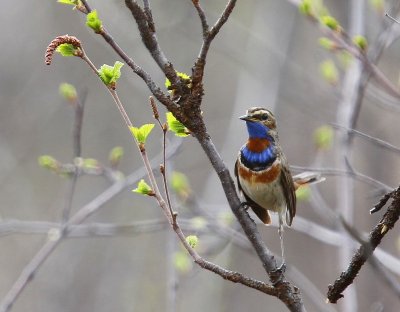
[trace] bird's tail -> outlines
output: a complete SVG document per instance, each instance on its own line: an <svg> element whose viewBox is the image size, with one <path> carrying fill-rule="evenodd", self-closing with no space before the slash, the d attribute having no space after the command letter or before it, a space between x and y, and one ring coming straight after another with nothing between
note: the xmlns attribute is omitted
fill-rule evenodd
<svg viewBox="0 0 400 312"><path fill-rule="evenodd" d="M293 176L293 180L295 187L296 191L300 186L313 184L318 183L325 181L325 177L323 177L320 173L312 172L304 172L297 175Z"/></svg>

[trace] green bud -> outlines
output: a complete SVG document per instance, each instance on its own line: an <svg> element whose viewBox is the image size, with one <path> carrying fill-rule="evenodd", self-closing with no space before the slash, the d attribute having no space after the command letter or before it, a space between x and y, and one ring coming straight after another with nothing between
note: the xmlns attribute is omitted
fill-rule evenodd
<svg viewBox="0 0 400 312"><path fill-rule="evenodd" d="M140 143L145 144L148 136L154 127L154 124L145 124L140 127L141 128L134 127L130 127L130 130L135 139Z"/></svg>
<svg viewBox="0 0 400 312"><path fill-rule="evenodd" d="M313 15L312 8L312 4L311 0L303 0L299 5L299 11L303 14L307 16L311 16Z"/></svg>
<svg viewBox="0 0 400 312"><path fill-rule="evenodd" d="M56 159L49 155L43 155L38 158L38 162L40 166L46 169L52 170L53 171L57 170L60 166L59 162Z"/></svg>
<svg viewBox="0 0 400 312"><path fill-rule="evenodd" d="M87 16L86 25L92 29L93 29L95 33L101 33L102 31L102 22L98 17L97 11L95 10L94 10L87 14Z"/></svg>
<svg viewBox="0 0 400 312"><path fill-rule="evenodd" d="M324 79L329 83L333 85L337 84L339 78L339 74L335 64L332 60L326 60L320 64L320 72Z"/></svg>
<svg viewBox="0 0 400 312"><path fill-rule="evenodd" d="M153 196L154 194L153 190L151 188L144 180L145 179L141 179L138 184L136 189L132 190L132 192L135 192L144 195Z"/></svg>
<svg viewBox="0 0 400 312"><path fill-rule="evenodd" d="M341 28L340 25L337 20L333 17L329 15L326 15L321 17L321 23L329 28L334 31L340 31Z"/></svg>
<svg viewBox="0 0 400 312"><path fill-rule="evenodd" d="M336 43L333 41L325 37L321 37L320 39L319 37L319 45L325 49L330 51L335 49L336 47Z"/></svg>
<svg viewBox="0 0 400 312"><path fill-rule="evenodd" d="M364 36L360 35L357 35L353 37L353 43L358 46L359 49L363 51L366 51L368 45L367 40Z"/></svg>
<svg viewBox="0 0 400 312"><path fill-rule="evenodd" d="M169 130L175 133L175 135L181 137L185 137L189 135L191 133L190 132L181 122L176 119L174 115L170 112L166 113L166 116L168 127Z"/></svg>
<svg viewBox="0 0 400 312"><path fill-rule="evenodd" d="M66 83L62 83L59 87L59 92L60 94L65 100L73 102L77 100L77 92L74 86L70 84Z"/></svg>
<svg viewBox="0 0 400 312"><path fill-rule="evenodd" d="M124 150L123 147L119 146L116 146L110 151L109 156L109 160L111 164L112 168L113 167L117 166L120 162L124 154Z"/></svg>
<svg viewBox="0 0 400 312"><path fill-rule="evenodd" d="M328 149L332 146L334 138L334 131L331 126L327 125L325 125L318 128L314 131L314 142L315 146L319 149L327 150Z"/></svg>
<svg viewBox="0 0 400 312"><path fill-rule="evenodd" d="M91 158L84 158L86 159L82 159L82 167L86 169L92 170L94 169L98 169L99 167L99 163L97 159Z"/></svg>
<svg viewBox="0 0 400 312"><path fill-rule="evenodd" d="M190 235L186 237L186 241L190 246L191 248L195 248L197 246L198 242L198 237L194 235Z"/></svg>

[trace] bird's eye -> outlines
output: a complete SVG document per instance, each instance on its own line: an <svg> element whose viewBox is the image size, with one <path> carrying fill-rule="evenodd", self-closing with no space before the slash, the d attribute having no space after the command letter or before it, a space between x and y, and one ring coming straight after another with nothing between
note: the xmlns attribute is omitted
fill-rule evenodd
<svg viewBox="0 0 400 312"><path fill-rule="evenodd" d="M268 114L264 114L262 115L261 116L261 120L265 120L264 121L268 119Z"/></svg>

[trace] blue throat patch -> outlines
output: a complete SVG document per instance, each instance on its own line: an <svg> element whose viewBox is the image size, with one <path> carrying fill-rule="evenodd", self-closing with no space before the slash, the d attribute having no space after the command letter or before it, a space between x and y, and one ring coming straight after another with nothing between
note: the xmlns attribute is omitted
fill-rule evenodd
<svg viewBox="0 0 400 312"><path fill-rule="evenodd" d="M249 167L253 167L252 164L256 165L267 166L274 162L276 158L276 152L275 143L272 137L268 133L270 129L266 126L260 123L246 121L246 123L249 135L250 138L254 138L267 139L271 144L261 152L256 152L250 151L245 145L241 150L242 161L245 165Z"/></svg>
<svg viewBox="0 0 400 312"><path fill-rule="evenodd" d="M267 139L271 142L273 142L273 139L268 133L270 129L266 126L260 123L256 122L254 122L246 121L248 132L250 138L258 138Z"/></svg>

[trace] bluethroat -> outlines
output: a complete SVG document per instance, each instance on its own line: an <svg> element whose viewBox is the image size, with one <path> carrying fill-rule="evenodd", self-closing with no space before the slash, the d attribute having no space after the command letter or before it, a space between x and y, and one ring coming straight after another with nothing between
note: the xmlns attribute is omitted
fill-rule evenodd
<svg viewBox="0 0 400 312"><path fill-rule="evenodd" d="M305 172L295 176L291 175L288 163L280 145L276 125L276 120L273 114L267 109L258 107L253 107L248 109L246 115L239 117L246 122L249 137L247 142L240 150L235 166L235 174L237 178L238 187L245 201L244 204L251 208L261 221L265 224L271 224L270 211L278 213L279 221L279 233L281 245L282 259L282 264L284 264L283 222L290 226L296 213L296 197L295 193L296 189L302 185L319 182L325 180L318 174L310 172Z"/></svg>

